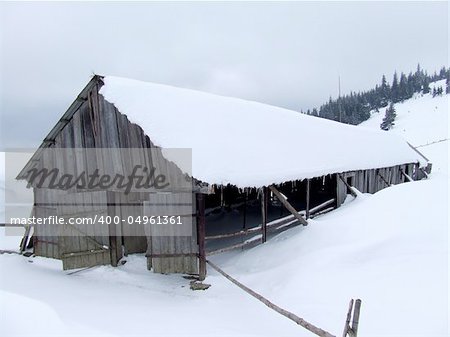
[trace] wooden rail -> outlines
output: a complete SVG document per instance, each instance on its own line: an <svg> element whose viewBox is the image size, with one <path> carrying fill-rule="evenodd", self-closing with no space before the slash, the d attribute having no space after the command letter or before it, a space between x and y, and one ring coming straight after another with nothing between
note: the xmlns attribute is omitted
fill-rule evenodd
<svg viewBox="0 0 450 337"><path fill-rule="evenodd" d="M207 256L210 256L230 251L236 249L247 247L261 242L261 235L257 235L256 237L241 243L236 244L229 246L217 249L206 253Z"/></svg>
<svg viewBox="0 0 450 337"><path fill-rule="evenodd" d="M259 227L254 227L249 229L243 230L236 232L222 234L207 236L206 235L205 240L210 240L228 238L238 236L243 236L255 233L261 232L261 226L257 226Z"/></svg>
<svg viewBox="0 0 450 337"><path fill-rule="evenodd" d="M312 214L317 212L322 209L335 203L336 201L337 200L333 198L321 204L310 209L310 213Z"/></svg>

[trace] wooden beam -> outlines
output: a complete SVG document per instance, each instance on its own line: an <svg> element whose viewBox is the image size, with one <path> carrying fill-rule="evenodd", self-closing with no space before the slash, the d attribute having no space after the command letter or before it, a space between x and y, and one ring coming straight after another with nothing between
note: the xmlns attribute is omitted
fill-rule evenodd
<svg viewBox="0 0 450 337"><path fill-rule="evenodd" d="M310 214L312 214L318 212L318 211L323 209L328 206L333 205L336 201L337 200L333 198L325 202L310 209Z"/></svg>
<svg viewBox="0 0 450 337"><path fill-rule="evenodd" d="M359 299L358 298L355 302L353 314L353 317L351 329L351 333L352 337L357 337L359 321L360 312L361 304L361 300Z"/></svg>
<svg viewBox="0 0 450 337"><path fill-rule="evenodd" d="M205 241L205 234L206 230L205 225L205 198L204 194L199 193L196 194L197 198L197 226L199 259L199 280L202 281L206 278L206 264Z"/></svg>
<svg viewBox="0 0 450 337"><path fill-rule="evenodd" d="M261 232L262 228L262 226L258 227L254 227L249 229L243 230L236 232L222 234L216 235L207 236L206 235L205 240L209 240L220 239L238 236L242 236L252 234Z"/></svg>
<svg viewBox="0 0 450 337"><path fill-rule="evenodd" d="M355 300L351 299L349 304L349 308L348 310L345 324L342 337L347 337L348 333L350 329L350 325L352 312L353 308L354 301Z"/></svg>
<svg viewBox="0 0 450 337"><path fill-rule="evenodd" d="M347 182L342 176L342 174L338 174L338 175L341 180L346 186L350 193L350 194L356 198L357 196L357 194L353 191L352 186L350 186Z"/></svg>
<svg viewBox="0 0 450 337"><path fill-rule="evenodd" d="M182 257L197 257L200 255L196 253L175 253L171 254L167 253L168 254L146 254L145 257L158 258L165 258Z"/></svg>
<svg viewBox="0 0 450 337"><path fill-rule="evenodd" d="M267 241L267 218L268 198L268 191L267 187L262 187L261 194L261 213L262 217L261 228L262 233L261 242L263 243Z"/></svg>
<svg viewBox="0 0 450 337"><path fill-rule="evenodd" d="M306 219L309 219L310 217L310 179L307 179L306 192Z"/></svg>
<svg viewBox="0 0 450 337"><path fill-rule="evenodd" d="M295 209L279 191L272 185L268 187L277 197L280 201L285 207L286 209L294 215L294 217L298 219L300 223L304 225L304 226L308 225L308 223Z"/></svg>
<svg viewBox="0 0 450 337"><path fill-rule="evenodd" d="M214 255L225 252L241 248L244 248L248 246L257 244L261 241L258 234L258 237L248 240L244 242L229 246L218 249L209 252L208 251L206 255L209 256Z"/></svg>
<svg viewBox="0 0 450 337"><path fill-rule="evenodd" d="M405 178L410 182L414 181L413 180L409 175L405 173L403 169L400 169L400 171Z"/></svg>

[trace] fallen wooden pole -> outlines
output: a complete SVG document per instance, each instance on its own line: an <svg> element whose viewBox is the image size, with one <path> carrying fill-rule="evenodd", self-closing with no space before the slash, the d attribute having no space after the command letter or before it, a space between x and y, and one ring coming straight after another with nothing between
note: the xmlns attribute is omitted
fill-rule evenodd
<svg viewBox="0 0 450 337"><path fill-rule="evenodd" d="M206 262L214 269L223 276L243 290L252 296L257 299L270 308L280 314L288 318L309 331L321 337L335 337L335 336L324 330L313 325L302 318L278 306L238 281L229 275L212 262L208 260Z"/></svg>
<svg viewBox="0 0 450 337"><path fill-rule="evenodd" d="M287 200L272 184L269 188L276 196L288 211L290 211L294 216L296 218L300 221L300 223L304 225L304 226L308 225L308 223L297 211Z"/></svg>

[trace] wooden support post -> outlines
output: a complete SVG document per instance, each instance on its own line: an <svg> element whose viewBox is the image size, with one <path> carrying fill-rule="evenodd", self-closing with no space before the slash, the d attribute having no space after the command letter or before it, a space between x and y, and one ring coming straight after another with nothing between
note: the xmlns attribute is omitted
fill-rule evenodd
<svg viewBox="0 0 450 337"><path fill-rule="evenodd" d="M353 315L352 326L351 325L352 335L353 337L357 337L359 321L360 312L361 304L361 300L359 299L358 298L355 302Z"/></svg>
<svg viewBox="0 0 450 337"><path fill-rule="evenodd" d="M261 230L262 234L261 241L263 243L267 241L267 220L268 200L268 191L267 187L262 187L261 194L261 213L262 217L261 226Z"/></svg>
<svg viewBox="0 0 450 337"><path fill-rule="evenodd" d="M305 226L309 224L308 223L295 209L279 191L272 185L268 187L276 196L285 207L288 211L290 211L299 222Z"/></svg>
<svg viewBox="0 0 450 337"><path fill-rule="evenodd" d="M310 179L307 179L306 192L306 219L309 219L310 217Z"/></svg>
<svg viewBox="0 0 450 337"><path fill-rule="evenodd" d="M353 307L354 301L355 300L351 299L349 304L349 308L347 314L346 320L342 337L347 337L348 331L349 333L351 318Z"/></svg>
<svg viewBox="0 0 450 337"><path fill-rule="evenodd" d="M350 302L346 320L343 333L343 337L347 337L348 336L353 337L357 337L359 321L361 304L361 300L359 298L355 301L352 299ZM350 322L351 320L351 324L350 326Z"/></svg>
<svg viewBox="0 0 450 337"><path fill-rule="evenodd" d="M197 229L198 239L199 261L199 280L202 281L206 278L206 265L205 242L205 234L206 230L205 225L205 199L204 194L198 193L197 196Z"/></svg>

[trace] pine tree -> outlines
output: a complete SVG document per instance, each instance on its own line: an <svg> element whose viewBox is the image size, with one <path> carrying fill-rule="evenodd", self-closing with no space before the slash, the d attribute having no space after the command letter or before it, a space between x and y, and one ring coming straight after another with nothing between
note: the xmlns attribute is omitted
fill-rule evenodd
<svg viewBox="0 0 450 337"><path fill-rule="evenodd" d="M426 76L425 78L424 76L423 83L423 88L422 90L423 94L428 94L430 92L429 81L428 76Z"/></svg>
<svg viewBox="0 0 450 337"><path fill-rule="evenodd" d="M389 86L387 83L385 75L383 75L380 89L380 107L385 107L388 105L389 95Z"/></svg>
<svg viewBox="0 0 450 337"><path fill-rule="evenodd" d="M409 96L408 91L407 79L405 75L406 74L401 73L399 87L399 100L402 101L410 98L412 96Z"/></svg>
<svg viewBox="0 0 450 337"><path fill-rule="evenodd" d="M396 117L396 114L393 103L390 103L389 107L386 110L385 116L383 119L382 123L380 124L380 128L385 131L389 130L395 125L394 121Z"/></svg>
<svg viewBox="0 0 450 337"><path fill-rule="evenodd" d="M391 98L392 102L396 103L400 101L400 95L399 90L398 77L396 71L394 74L391 90Z"/></svg>

